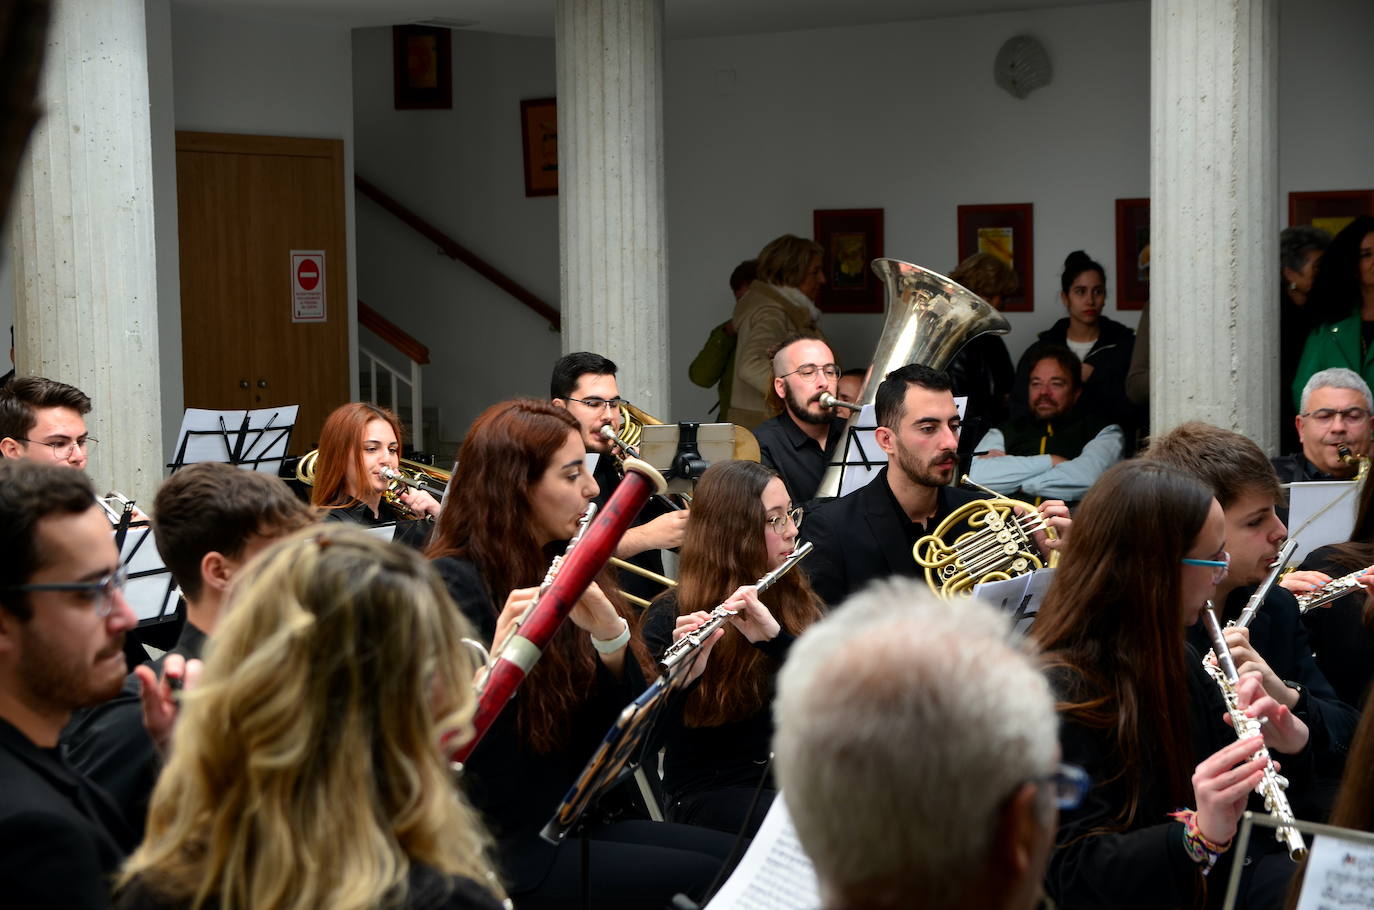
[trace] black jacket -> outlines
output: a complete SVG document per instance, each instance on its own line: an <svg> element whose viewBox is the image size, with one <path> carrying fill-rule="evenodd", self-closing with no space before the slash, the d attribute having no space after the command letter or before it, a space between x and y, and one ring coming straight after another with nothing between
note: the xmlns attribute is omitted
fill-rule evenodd
<svg viewBox="0 0 1374 910"><path fill-rule="evenodd" d="M610 498L623 478L615 458L610 455L601 455L592 474L600 490L593 501L600 510ZM664 591L663 586L641 575L622 569L617 574L621 589L627 593L645 600L651 600ZM661 550L649 549L630 557L627 562L660 575L665 573ZM631 528L639 527L668 512L671 508L658 498L651 498L640 511L631 524Z"/></svg>
<svg viewBox="0 0 1374 910"><path fill-rule="evenodd" d="M1100 335L1082 362L1093 367L1092 374L1084 386L1076 408L1094 412L1106 423L1114 423L1123 427L1128 455L1134 451L1132 444L1134 430L1141 422L1141 412L1125 397L1125 384L1134 348L1135 334L1129 327L1101 315L1098 321ZM1037 343L1031 346L1019 360L1011 400L1012 414L1029 413L1028 394L1029 374L1037 359L1038 346L1048 344L1067 347L1067 335L1070 319L1066 316L1039 334Z"/></svg>
<svg viewBox="0 0 1374 910"><path fill-rule="evenodd" d="M1358 709L1363 706L1374 675L1374 632L1363 622L1364 596L1362 590L1357 587L1352 593L1333 602L1327 606L1316 608L1301 616L1318 664L1342 701ZM1312 550L1303 562L1299 570L1318 570L1338 579L1353 570L1347 565L1335 561L1332 546Z"/></svg>
<svg viewBox="0 0 1374 910"><path fill-rule="evenodd" d="M120 813L105 793L82 777L61 758L57 750L39 748L11 724L0 719L0 891L6 908L62 908L68 910L108 907L111 880L135 842Z"/></svg>
<svg viewBox="0 0 1374 910"><path fill-rule="evenodd" d="M445 876L428 867L412 864L408 876L406 900L393 906L393 910L498 910L504 905L487 890L471 879L459 876ZM193 903L189 900L180 902L164 900L136 879L119 897L117 910L188 910ZM205 910L219 910L220 904L217 898L212 897L204 906Z"/></svg>
<svg viewBox="0 0 1374 910"><path fill-rule="evenodd" d="M872 581L896 575L914 577L924 572L913 559L911 523L898 505L886 479L889 468L885 467L874 479L859 489L816 507L804 520L800 536L814 544L815 549L798 569L805 570L813 588L825 603L833 607ZM937 512L925 525L930 532L959 505L984 498L984 494L943 486L938 493ZM951 540L968 529L960 524L946 539Z"/></svg>

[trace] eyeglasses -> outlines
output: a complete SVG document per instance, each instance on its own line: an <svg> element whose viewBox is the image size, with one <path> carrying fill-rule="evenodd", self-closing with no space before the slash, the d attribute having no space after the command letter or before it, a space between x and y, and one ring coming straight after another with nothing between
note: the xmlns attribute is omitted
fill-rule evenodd
<svg viewBox="0 0 1374 910"><path fill-rule="evenodd" d="M1057 807L1062 810L1072 810L1079 806L1090 788L1092 781L1090 776L1082 767L1062 762L1055 772L1037 779L1037 781L1049 784Z"/></svg>
<svg viewBox="0 0 1374 910"><path fill-rule="evenodd" d="M1219 583L1227 574L1229 567L1229 554L1223 550L1220 554L1221 560L1213 560L1190 558L1183 558L1180 562L1187 565L1213 568L1213 584Z"/></svg>
<svg viewBox="0 0 1374 910"><path fill-rule="evenodd" d="M783 534L789 521L794 528L800 528L805 510L801 507L796 507L782 514L770 517L766 519L767 524L779 535Z"/></svg>
<svg viewBox="0 0 1374 910"><path fill-rule="evenodd" d="M794 374L809 380L814 379L818 371L828 379L837 380L841 374L839 367L835 364L816 365L807 363L788 373L782 374L779 378L785 378Z"/></svg>
<svg viewBox="0 0 1374 910"><path fill-rule="evenodd" d="M608 407L614 409L618 409L623 405L628 403L626 399L620 398L605 399L597 397L593 397L584 399L580 399L569 397L567 400L579 403L596 411L601 411Z"/></svg>
<svg viewBox="0 0 1374 910"><path fill-rule="evenodd" d="M52 450L54 457L58 460L69 460L78 448L89 453L99 440L88 436L73 441L65 442L49 442L20 438L22 442L46 446Z"/></svg>
<svg viewBox="0 0 1374 910"><path fill-rule="evenodd" d="M92 582L38 583L21 584L10 586L8 590L14 592L80 592L91 602L96 616L100 618L108 617L113 610L115 593L123 590L127 582L127 570L122 565L112 573Z"/></svg>
<svg viewBox="0 0 1374 910"><path fill-rule="evenodd" d="M1330 423L1336 416L1340 416L1345 422L1356 422L1364 420L1370 417L1371 412L1365 408L1357 407L1342 409L1325 408L1310 412L1305 412L1299 416L1312 420L1320 424Z"/></svg>

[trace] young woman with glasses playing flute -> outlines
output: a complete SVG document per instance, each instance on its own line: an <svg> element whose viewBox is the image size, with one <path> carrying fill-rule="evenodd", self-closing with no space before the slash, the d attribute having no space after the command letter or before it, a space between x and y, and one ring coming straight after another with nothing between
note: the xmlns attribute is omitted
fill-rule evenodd
<svg viewBox="0 0 1374 910"><path fill-rule="evenodd" d="M670 708L671 715L660 720L665 738L664 785L669 797L668 819L733 832L757 829L776 790L768 766L772 733L772 699L777 673L794 638L821 617L821 604L800 570L793 569L761 596L751 586L760 578L782 564L797 545L801 509L793 508L781 477L772 468L750 461L725 461L708 468L696 486L681 553L678 586L654 602L644 617L644 639L655 656L661 656L673 639L698 627L718 604L741 611L717 634L698 681Z"/></svg>
<svg viewBox="0 0 1374 910"><path fill-rule="evenodd" d="M494 833L508 890L520 909L577 906L582 880L579 843L573 837L554 847L538 835L622 709L644 689L647 651L632 630L634 616L604 569L547 645L508 706L498 716L463 768L463 785ZM426 550L456 603L477 629L485 647L502 640L513 619L529 607L552 560L577 531L580 517L599 489L587 470L578 423L566 410L543 401L517 400L493 405L477 418L466 435L449 499ZM592 905L599 908L664 907L677 891L699 899L730 850L730 838L711 832L641 820L593 826L588 833Z"/></svg>
<svg viewBox="0 0 1374 910"><path fill-rule="evenodd" d="M1241 677L1236 700L1250 717L1267 717L1263 735L1239 740L1228 723L1220 688L1202 668L1202 656L1185 641L1185 629L1195 624L1227 566L1224 516L1220 505L1199 482L1163 465L1135 459L1115 466L1102 476L1081 502L1060 567L1030 633L1044 651L1049 675L1061 703L1063 760L1084 767L1094 783L1080 808L1064 812L1047 876L1048 895L1061 907L1143 908L1221 906L1233 856L1230 847L1249 798L1266 773L1264 756L1251 757L1264 744L1279 754L1291 779L1302 770L1308 731L1301 721L1263 692L1258 672ZM1276 906L1293 865L1264 829L1257 829L1251 844L1241 907Z"/></svg>

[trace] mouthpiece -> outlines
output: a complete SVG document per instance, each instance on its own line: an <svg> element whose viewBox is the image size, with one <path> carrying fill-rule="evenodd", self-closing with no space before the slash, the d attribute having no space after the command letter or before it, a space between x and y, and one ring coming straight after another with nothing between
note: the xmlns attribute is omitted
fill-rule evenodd
<svg viewBox="0 0 1374 910"><path fill-rule="evenodd" d="M616 434L609 424L601 426L599 430L599 435L613 442L616 440Z"/></svg>
<svg viewBox="0 0 1374 910"><path fill-rule="evenodd" d="M852 411L858 410L857 406L850 402L844 401L827 392L822 392L818 398L818 403L823 407L828 409L843 408Z"/></svg>
<svg viewBox="0 0 1374 910"><path fill-rule="evenodd" d="M417 490L423 489L421 484L403 473L396 470L384 464L380 469L379 472L384 478L390 481L397 482Z"/></svg>
<svg viewBox="0 0 1374 910"><path fill-rule="evenodd" d="M1340 460L1347 464L1353 463L1358 459L1353 454L1351 450L1347 445L1339 444L1337 447L1337 453Z"/></svg>

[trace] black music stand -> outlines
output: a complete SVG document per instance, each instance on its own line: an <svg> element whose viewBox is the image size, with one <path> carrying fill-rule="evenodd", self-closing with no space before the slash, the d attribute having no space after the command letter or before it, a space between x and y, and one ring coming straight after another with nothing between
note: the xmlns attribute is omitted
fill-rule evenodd
<svg viewBox="0 0 1374 910"><path fill-rule="evenodd" d="M212 410L191 408L186 410L173 459L167 466L173 472L189 464L210 461L233 464L247 469L277 474L286 455L299 408L298 404L278 407L250 410Z"/></svg>

